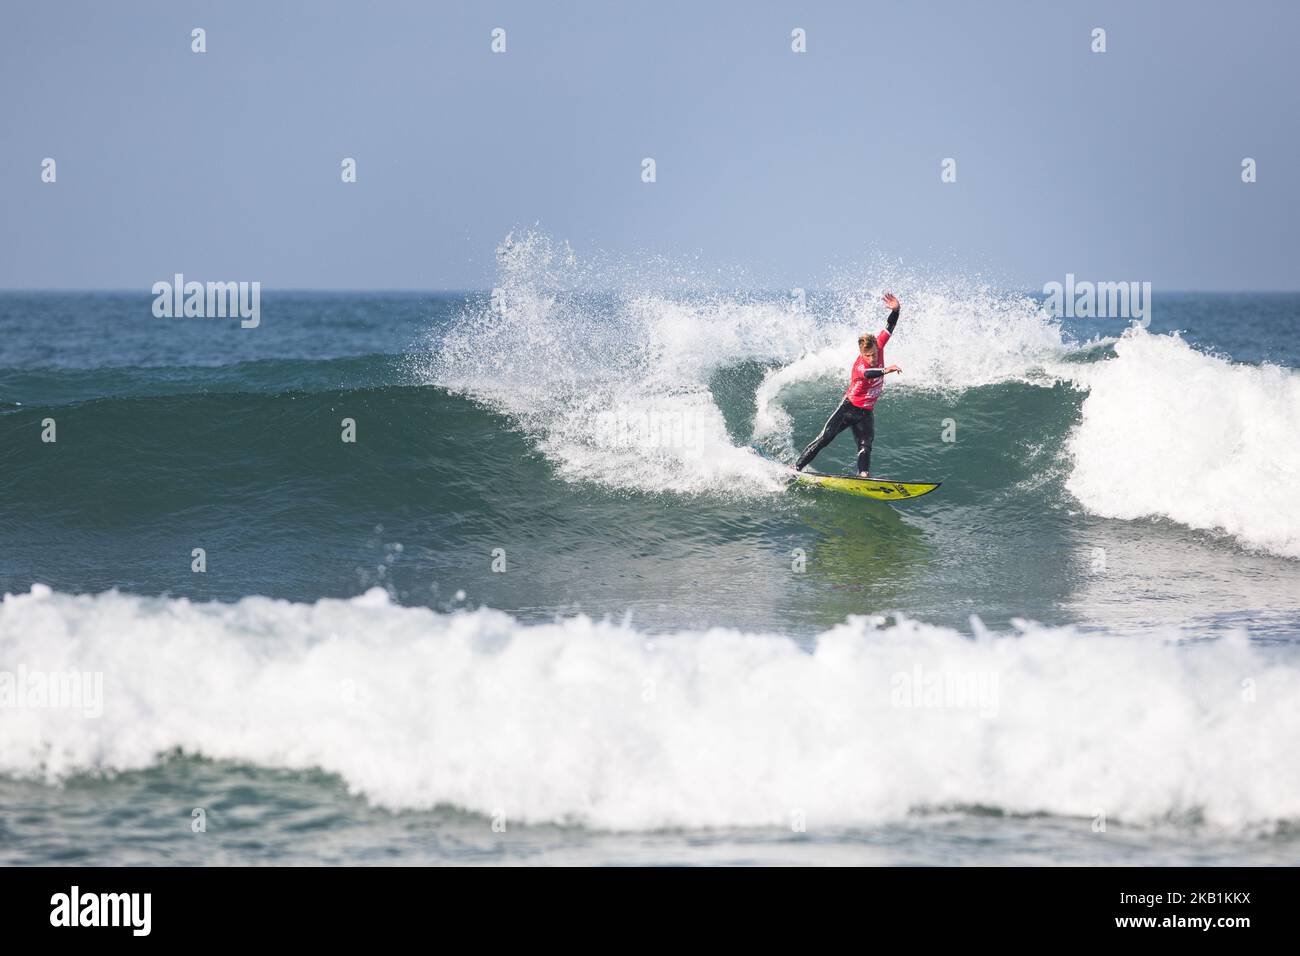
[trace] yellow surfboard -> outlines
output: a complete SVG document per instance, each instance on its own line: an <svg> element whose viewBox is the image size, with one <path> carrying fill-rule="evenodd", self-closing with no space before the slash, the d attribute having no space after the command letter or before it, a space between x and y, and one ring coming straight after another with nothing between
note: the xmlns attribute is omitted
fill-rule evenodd
<svg viewBox="0 0 1300 956"><path fill-rule="evenodd" d="M907 500L925 495L940 487L941 483L917 482L903 482L872 477L827 475L815 472L794 472L795 483L812 485L850 494L879 500L894 501Z"/></svg>
<svg viewBox="0 0 1300 956"><path fill-rule="evenodd" d="M793 467L770 456L755 444L750 448L763 458L788 469L795 483L816 486L857 496L887 501L902 501L924 496L941 486L942 482L903 482L882 478L865 478L847 475L830 475L810 470L796 471Z"/></svg>

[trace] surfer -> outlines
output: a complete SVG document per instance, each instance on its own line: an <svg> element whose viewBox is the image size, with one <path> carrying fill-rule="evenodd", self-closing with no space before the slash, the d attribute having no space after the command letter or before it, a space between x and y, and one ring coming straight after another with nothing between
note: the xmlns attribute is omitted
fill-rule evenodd
<svg viewBox="0 0 1300 956"><path fill-rule="evenodd" d="M891 309L885 328L876 334L864 333L858 340L860 353L851 370L851 380L841 403L828 420L820 433L806 448L794 466L796 470L801 470L845 428L851 428L858 446L857 465L859 477L869 477L870 456L874 437L874 405L883 391L884 375L902 372L897 365L884 366L884 348L895 328L901 309L899 301L891 292L883 296L884 303Z"/></svg>

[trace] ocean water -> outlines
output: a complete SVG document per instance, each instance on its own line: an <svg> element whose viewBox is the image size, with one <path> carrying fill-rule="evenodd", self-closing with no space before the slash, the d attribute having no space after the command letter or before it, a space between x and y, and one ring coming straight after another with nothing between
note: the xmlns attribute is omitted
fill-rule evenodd
<svg viewBox="0 0 1300 956"><path fill-rule="evenodd" d="M1149 328L1118 319L1056 320L1035 295L960 278L878 273L806 297L647 281L572 258L535 235L503 247L498 289L451 294L264 292L258 329L227 319L156 319L147 293L2 293L0 304L0 675L100 675L102 694L71 707L0 699L0 863L1296 863L1300 840L1300 295L1156 293ZM836 406L860 331L880 327L886 289L905 306L887 358L903 367L877 408L876 473L944 484L930 497L896 506L793 488L752 447L789 460ZM849 469L855 449L846 434L817 460L821 470Z"/></svg>

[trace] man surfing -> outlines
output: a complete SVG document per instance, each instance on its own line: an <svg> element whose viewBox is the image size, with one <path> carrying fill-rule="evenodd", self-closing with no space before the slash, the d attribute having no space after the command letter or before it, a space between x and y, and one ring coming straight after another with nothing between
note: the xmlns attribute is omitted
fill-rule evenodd
<svg viewBox="0 0 1300 956"><path fill-rule="evenodd" d="M885 328L876 334L864 333L858 340L860 353L851 370L851 380L842 402L829 419L818 436L804 450L794 467L800 471L845 428L851 428L858 446L857 465L859 477L869 478L870 455L874 438L874 406L883 391L884 375L902 372L897 365L884 366L884 347L891 337L899 317L901 307L898 299L891 293L883 295L883 301L891 310Z"/></svg>

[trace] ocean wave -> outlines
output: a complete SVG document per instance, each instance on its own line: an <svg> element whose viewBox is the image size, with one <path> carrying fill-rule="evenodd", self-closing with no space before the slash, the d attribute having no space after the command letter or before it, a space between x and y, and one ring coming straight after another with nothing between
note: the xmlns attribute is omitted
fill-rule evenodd
<svg viewBox="0 0 1300 956"><path fill-rule="evenodd" d="M521 424L563 476L649 492L767 494L778 488L780 471L748 450L751 441L793 447L793 423L786 404L792 386L814 384L824 392L823 406L833 409L857 351L857 335L881 328L888 314L879 301L881 289L860 289L803 303L716 293L680 295L637 289L594 297L586 290L592 276L567 248L540 234L509 237L499 250L501 281L488 306L467 308L458 321L437 334L427 361L416 363L424 380L468 395ZM888 385L891 394L918 388L958 391L1009 381L1052 382L1060 376L1051 370L1077 347L1030 297L997 293L983 286L938 287L913 278L891 290L903 297L904 317L887 356L906 371ZM735 435L710 387L716 373L750 362L768 367L757 387L752 435Z"/></svg>
<svg viewBox="0 0 1300 956"><path fill-rule="evenodd" d="M74 775L143 769L175 751L261 766L329 771L374 804L403 810L449 805L518 822L556 822L628 830L670 827L856 825L899 819L920 808L978 806L1143 824L1192 818L1232 829L1300 818L1300 668L1236 636L1188 644L1180 632L1148 637L1093 636L1025 623L1006 635L974 628L974 637L917 622L852 618L803 646L782 635L714 630L646 636L631 626L579 617L531 627L490 609L446 614L394 605L378 590L352 600L298 604L255 597L224 605L122 595L66 596L38 586L0 606L0 666L12 673L97 672L104 674L101 716L72 709L9 705L0 712L0 774L58 782Z"/></svg>
<svg viewBox="0 0 1300 956"><path fill-rule="evenodd" d="M1280 367L1242 365L1196 350L1176 335L1154 335L1134 328L1114 345L1115 359L1077 369L1078 380L1089 391L1082 407L1082 419L1066 446L1073 465L1066 488L1092 512L1105 517L1132 520L1162 516L1192 528L1225 532L1247 547L1291 558L1300 558L1300 451L1294 442L1300 431L1300 373Z"/></svg>

